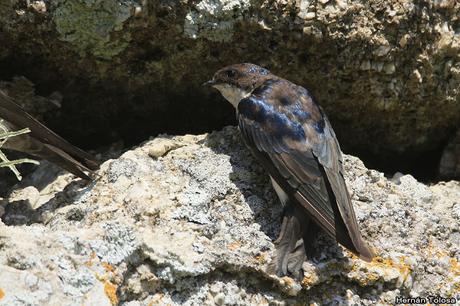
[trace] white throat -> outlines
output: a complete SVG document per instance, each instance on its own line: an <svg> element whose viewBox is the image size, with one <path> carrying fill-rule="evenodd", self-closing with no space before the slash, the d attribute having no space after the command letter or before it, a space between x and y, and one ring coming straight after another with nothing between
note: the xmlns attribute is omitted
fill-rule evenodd
<svg viewBox="0 0 460 306"><path fill-rule="evenodd" d="M251 94L251 92L245 91L239 88L232 86L228 84L219 84L212 86L219 90L222 95L226 99L236 108L238 107L239 102L243 99L247 97Z"/></svg>

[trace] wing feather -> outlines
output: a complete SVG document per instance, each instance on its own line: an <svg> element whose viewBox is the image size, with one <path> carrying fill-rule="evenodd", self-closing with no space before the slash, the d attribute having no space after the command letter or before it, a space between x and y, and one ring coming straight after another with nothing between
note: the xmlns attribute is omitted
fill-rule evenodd
<svg viewBox="0 0 460 306"><path fill-rule="evenodd" d="M349 194L344 181L341 151L334 133L326 117L320 108L314 104L309 107L316 107L317 116L304 116L305 120L294 120L295 116L289 112L289 108L276 107L278 101L267 91L273 91L273 86L283 85L281 81L242 100L239 104L237 117L241 133L245 142L256 157L264 166L275 180L290 196L297 204L304 208L313 219L330 235L334 237L342 244L365 259L371 259L373 255L361 236ZM294 88L295 84L288 82L284 89ZM303 97L298 101L312 101L311 97ZM307 93L305 90L296 92ZM298 104L295 110L299 110Z"/></svg>
<svg viewBox="0 0 460 306"><path fill-rule="evenodd" d="M29 128L31 132L12 139L5 143L6 148L14 149L27 148L26 152L55 163L78 176L86 179L90 179L83 171L90 171L99 169L99 164L91 155L69 143L42 124L26 112L9 97L4 92L0 91L0 118L4 119L11 128Z"/></svg>

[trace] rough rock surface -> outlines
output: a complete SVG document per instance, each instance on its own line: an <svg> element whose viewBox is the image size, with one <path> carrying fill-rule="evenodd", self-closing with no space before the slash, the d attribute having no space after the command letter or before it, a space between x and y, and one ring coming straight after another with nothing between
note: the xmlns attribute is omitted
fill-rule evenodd
<svg viewBox="0 0 460 306"><path fill-rule="evenodd" d="M455 0L210 0L193 1L85 0L17 1L1 0L0 8L0 80L21 74L29 78L45 97L58 89L64 96L62 110L47 114L47 121L62 134L79 144L95 147L121 138L132 143L158 133L194 133L219 128L234 120L229 107L216 103L217 95L201 88L200 84L209 78L216 69L231 63L250 61L268 67L277 74L308 87L315 95L329 114L345 149L379 159L382 164L391 159L390 166L400 162L394 170L406 171L402 166L439 151L460 123L460 2Z"/></svg>
<svg viewBox="0 0 460 306"><path fill-rule="evenodd" d="M28 181L41 181L41 186L18 186L0 207L0 305L222 305L283 305L309 302L318 305L338 304L387 305L393 303L395 296L425 296L432 294L447 297L460 297L460 183L453 181L427 187L408 175L397 175L390 181L377 171L367 169L359 159L345 155L346 178L364 237L375 249L378 256L372 263L366 263L356 258L325 236L320 236L316 243L318 251L314 258L304 263L305 276L299 283L287 277L281 279L268 275L264 271L274 252L272 241L276 237L280 223L280 206L265 174L242 144L235 128L231 127L222 131L200 136L160 136L103 164L97 180L89 185L66 174L53 177L52 165L43 163Z"/></svg>

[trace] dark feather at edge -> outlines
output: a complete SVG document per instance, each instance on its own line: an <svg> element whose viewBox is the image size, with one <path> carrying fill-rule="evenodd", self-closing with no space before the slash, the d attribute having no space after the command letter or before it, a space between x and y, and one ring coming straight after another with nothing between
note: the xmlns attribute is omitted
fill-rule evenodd
<svg viewBox="0 0 460 306"><path fill-rule="evenodd" d="M99 168L99 163L89 154L68 142L42 124L26 112L9 97L4 92L0 91L0 117L18 128L29 128L31 132L24 137L32 137L34 141L42 142L43 148L40 154L34 154L55 163L61 167L78 176L85 179L91 178L82 171L91 172Z"/></svg>

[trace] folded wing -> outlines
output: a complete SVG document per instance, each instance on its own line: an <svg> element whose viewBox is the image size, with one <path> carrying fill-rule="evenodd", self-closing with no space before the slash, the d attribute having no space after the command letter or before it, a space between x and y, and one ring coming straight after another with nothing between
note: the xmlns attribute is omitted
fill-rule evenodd
<svg viewBox="0 0 460 306"><path fill-rule="evenodd" d="M313 101L306 90L284 80L276 84L264 87L239 103L237 119L244 140L258 160L263 164L270 174L290 197L290 199L305 209L310 217L330 235L343 245L366 260L370 260L373 256L372 252L363 240L359 230L351 200L344 182L341 152L334 133L327 119L321 110Z"/></svg>

